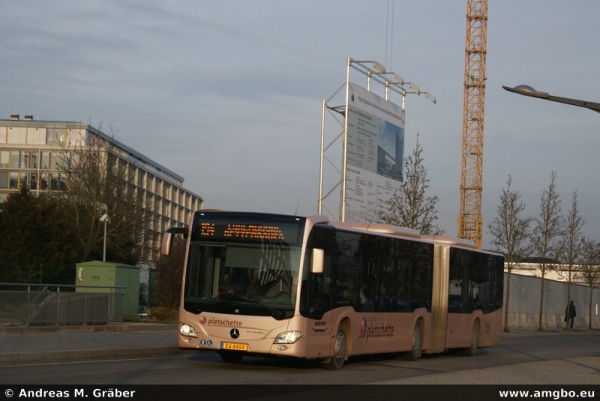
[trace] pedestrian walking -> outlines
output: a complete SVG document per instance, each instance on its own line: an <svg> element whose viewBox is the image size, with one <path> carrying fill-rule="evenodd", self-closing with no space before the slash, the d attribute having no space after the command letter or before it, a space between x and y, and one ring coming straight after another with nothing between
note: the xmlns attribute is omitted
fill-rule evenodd
<svg viewBox="0 0 600 401"><path fill-rule="evenodd" d="M565 315L565 320L564 320L567 324L567 326L570 326L570 329L573 329L574 319L576 316L576 309L573 301L570 301L570 304L566 306Z"/></svg>

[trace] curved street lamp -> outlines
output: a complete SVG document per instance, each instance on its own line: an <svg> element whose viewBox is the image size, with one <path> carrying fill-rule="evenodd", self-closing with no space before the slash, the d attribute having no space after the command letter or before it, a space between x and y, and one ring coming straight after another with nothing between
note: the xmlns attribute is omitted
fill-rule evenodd
<svg viewBox="0 0 600 401"><path fill-rule="evenodd" d="M551 95L546 92L537 91L532 87L528 85L519 85L513 88L505 86L502 86L505 90L525 96L533 97L556 102L581 107L587 108L596 112L600 112L600 103L591 102L582 100L560 97Z"/></svg>

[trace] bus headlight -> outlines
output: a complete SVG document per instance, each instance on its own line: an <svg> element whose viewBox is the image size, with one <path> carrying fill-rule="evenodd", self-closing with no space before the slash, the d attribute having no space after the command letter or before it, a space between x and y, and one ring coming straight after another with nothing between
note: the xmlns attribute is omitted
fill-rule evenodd
<svg viewBox="0 0 600 401"><path fill-rule="evenodd" d="M302 337L301 332L297 331L287 331L289 332L284 332L277 335L274 340L273 344L292 344L299 340Z"/></svg>
<svg viewBox="0 0 600 401"><path fill-rule="evenodd" d="M189 325L181 323L180 322L179 329L179 333L184 336L191 337L196 337L197 339L197 335L195 329Z"/></svg>

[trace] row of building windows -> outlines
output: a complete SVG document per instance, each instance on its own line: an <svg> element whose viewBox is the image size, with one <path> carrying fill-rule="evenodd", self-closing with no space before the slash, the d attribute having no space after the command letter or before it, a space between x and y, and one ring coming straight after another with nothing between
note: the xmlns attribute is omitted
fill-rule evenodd
<svg viewBox="0 0 600 401"><path fill-rule="evenodd" d="M72 146L81 146L85 141L85 130L78 128L56 128L34 127L28 127L0 126L0 144L27 144L31 145Z"/></svg>
<svg viewBox="0 0 600 401"><path fill-rule="evenodd" d="M63 162L76 156L72 152L33 150L14 150L0 150L0 188L18 189L21 183L27 183L31 189L60 189L56 187L48 187L45 183L49 182L47 178L51 176L56 177L58 173L24 172L14 172L2 171L2 169L32 169L55 170L61 167ZM132 183L136 182L138 187L162 196L166 199L182 205L188 208L192 208L192 195L134 166L128 165L125 161L119 160L119 169L122 174L127 174L128 182ZM6 181L10 175L10 182L18 186L2 186L2 173ZM21 178L22 174L27 174L28 178ZM134 178L137 170L137 180Z"/></svg>
<svg viewBox="0 0 600 401"><path fill-rule="evenodd" d="M28 127L0 126L0 144L42 145L66 147L81 146L85 146L88 141L91 144L98 144L99 141L105 141L96 135L86 135L87 130L78 128L62 128ZM180 186L182 183L182 179L148 162L140 155L135 155L135 151L115 146L110 150L126 160L130 163L137 165L158 175L165 179L177 182Z"/></svg>
<svg viewBox="0 0 600 401"><path fill-rule="evenodd" d="M26 185L30 190L62 190L66 189L66 179L65 175L56 172L52 173L48 172L35 172L13 171L0 171L0 189L13 189L18 190L22 185Z"/></svg>
<svg viewBox="0 0 600 401"><path fill-rule="evenodd" d="M141 243L143 260L151 260L158 256L162 232L171 226L180 226L186 224L191 212L202 208L202 199L182 188L183 178L153 162L134 150L114 140L92 127L82 124L71 123L35 122L28 121L25 125L17 119L14 123L6 121L0 122L0 209L9 194L17 191L22 185L26 185L35 193L39 191L57 191L66 189L67 185L66 173L60 172L80 165L82 159L77 155L88 146L99 146L108 152L108 168L115 167L117 175L126 183L128 193L142 210L145 216L146 226Z"/></svg>
<svg viewBox="0 0 600 401"><path fill-rule="evenodd" d="M52 169L50 170L56 169L62 165L63 161L67 160L74 155L69 152L58 152L34 150L0 150L0 168L11 168Z"/></svg>
<svg viewBox="0 0 600 401"><path fill-rule="evenodd" d="M0 189L18 190L24 184L33 191L42 190L65 190L67 186L66 178L65 174L45 172L40 173L34 172L8 171L0 171ZM168 218L171 218L181 223L186 223L188 214L191 210L182 206L143 190L136 189L136 198L140 206L145 205L144 208L149 211L158 213Z"/></svg>

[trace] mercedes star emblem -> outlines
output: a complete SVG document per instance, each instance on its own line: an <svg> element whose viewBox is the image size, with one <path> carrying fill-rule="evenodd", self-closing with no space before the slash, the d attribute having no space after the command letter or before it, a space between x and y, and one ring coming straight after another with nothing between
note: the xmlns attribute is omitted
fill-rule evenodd
<svg viewBox="0 0 600 401"><path fill-rule="evenodd" d="M240 334L238 329L234 328L235 329L231 329L230 333L230 337L233 339L237 339L238 338Z"/></svg>

